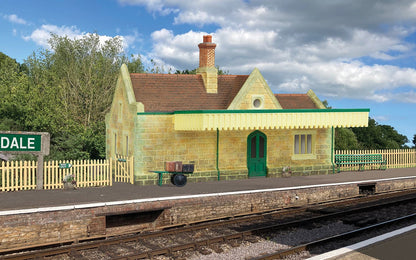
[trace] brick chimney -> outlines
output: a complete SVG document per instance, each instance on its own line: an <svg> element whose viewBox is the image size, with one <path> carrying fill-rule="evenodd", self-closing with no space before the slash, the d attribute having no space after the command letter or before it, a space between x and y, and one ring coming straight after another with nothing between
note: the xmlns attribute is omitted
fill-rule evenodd
<svg viewBox="0 0 416 260"><path fill-rule="evenodd" d="M212 42L212 35L204 35L203 38L203 43L198 44L199 50L199 67L197 70L197 74L202 76L207 93L217 93L218 84L217 82L218 72L215 66L215 50L216 44Z"/></svg>

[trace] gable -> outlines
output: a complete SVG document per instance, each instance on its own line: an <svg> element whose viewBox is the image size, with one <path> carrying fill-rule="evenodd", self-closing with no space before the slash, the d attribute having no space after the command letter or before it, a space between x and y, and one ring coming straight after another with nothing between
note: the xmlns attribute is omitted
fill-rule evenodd
<svg viewBox="0 0 416 260"><path fill-rule="evenodd" d="M132 105L137 109L137 112L143 112L143 108L142 104L136 102L135 95L132 86L129 73L126 65L124 63L120 69L120 70L114 95L112 105L110 109L110 114L115 114L124 113L119 109L127 109L127 106Z"/></svg>
<svg viewBox="0 0 416 260"><path fill-rule="evenodd" d="M254 69L244 84L227 109L232 110L262 109L282 109L282 107L279 103L261 74L258 69Z"/></svg>

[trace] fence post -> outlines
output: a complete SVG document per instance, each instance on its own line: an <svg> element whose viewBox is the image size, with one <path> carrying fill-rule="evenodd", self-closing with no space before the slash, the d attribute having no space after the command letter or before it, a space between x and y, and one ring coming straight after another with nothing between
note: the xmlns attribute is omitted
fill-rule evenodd
<svg viewBox="0 0 416 260"><path fill-rule="evenodd" d="M43 188L43 184L44 178L43 173L44 175L44 159L42 154L40 154L38 155L37 164L37 168L36 185L36 189L38 190L42 190Z"/></svg>
<svg viewBox="0 0 416 260"><path fill-rule="evenodd" d="M130 157L129 160L129 167L130 183L133 184L134 184L134 159L133 161L134 157Z"/></svg>
<svg viewBox="0 0 416 260"><path fill-rule="evenodd" d="M113 172L112 174L113 169L112 158L111 156L109 159L109 164L108 168L109 166L107 173L108 171L108 177L110 182L110 186L112 186L113 182Z"/></svg>

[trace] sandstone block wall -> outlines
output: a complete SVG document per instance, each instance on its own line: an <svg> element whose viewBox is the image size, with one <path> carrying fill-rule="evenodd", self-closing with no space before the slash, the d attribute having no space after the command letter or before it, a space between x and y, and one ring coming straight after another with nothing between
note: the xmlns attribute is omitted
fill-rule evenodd
<svg viewBox="0 0 416 260"><path fill-rule="evenodd" d="M137 126L135 130L135 182L144 185L156 185L158 175L148 171L157 170L164 170L164 162L169 161L178 161L195 164L195 173L188 176L190 182L217 180L216 156L217 148L217 131L174 131L173 116L168 114L137 115ZM294 175L326 174L332 172L331 157L331 133L329 129L302 130L262 130L267 137L267 157L268 177L280 177L284 166L291 166ZM247 138L252 131L247 129L239 131L219 131L219 150L218 148L220 179L228 180L248 178L247 163ZM294 135L306 132L313 134L313 155L293 157ZM170 178L165 178L164 183L168 183Z"/></svg>

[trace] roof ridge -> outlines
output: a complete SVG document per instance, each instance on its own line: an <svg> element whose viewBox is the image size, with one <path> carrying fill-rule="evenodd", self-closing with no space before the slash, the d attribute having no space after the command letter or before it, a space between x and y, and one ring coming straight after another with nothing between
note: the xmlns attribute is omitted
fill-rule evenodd
<svg viewBox="0 0 416 260"><path fill-rule="evenodd" d="M282 94L275 94L275 96L279 95L280 96L307 96L307 94L297 93L291 93L293 94L288 93L284 93Z"/></svg>

